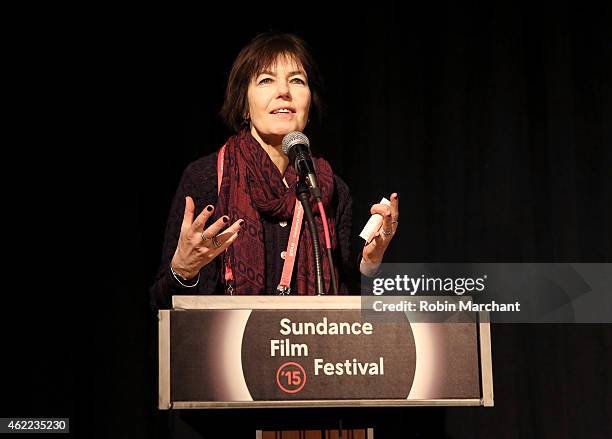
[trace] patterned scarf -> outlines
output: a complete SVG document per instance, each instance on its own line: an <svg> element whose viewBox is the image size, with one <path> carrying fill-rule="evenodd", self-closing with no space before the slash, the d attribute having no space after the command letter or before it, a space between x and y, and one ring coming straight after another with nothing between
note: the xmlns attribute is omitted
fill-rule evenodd
<svg viewBox="0 0 612 439"><path fill-rule="evenodd" d="M291 223L296 200L295 191L297 175L293 165L289 164L284 175L289 187L283 183L283 176L265 151L248 130L243 130L229 139L226 145L224 161L224 170L216 210L217 215L227 214L230 218L230 224L241 218L245 220L240 236L225 252L223 268L229 263L234 277L234 295L277 294L265 291L266 279L264 233L261 214ZM313 242L304 217L297 255L297 290L290 294L316 295L314 261L312 250ZM328 224L333 250L337 245L334 218L330 211L334 187L333 172L328 162L321 158L313 158L317 171L318 182L321 188L323 204L328 214ZM324 285L326 293L331 291L330 268L324 245L323 223L314 202L312 207L318 232L323 263Z"/></svg>

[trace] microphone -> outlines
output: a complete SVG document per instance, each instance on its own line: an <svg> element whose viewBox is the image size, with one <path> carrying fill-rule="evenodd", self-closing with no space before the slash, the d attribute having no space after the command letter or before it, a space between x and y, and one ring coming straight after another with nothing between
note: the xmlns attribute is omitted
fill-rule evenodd
<svg viewBox="0 0 612 439"><path fill-rule="evenodd" d="M321 192L316 179L316 170L312 159L307 136L297 130L284 136L282 143L282 150L293 163L299 178L296 188L296 195L302 204L313 242L312 247L315 265L316 288L318 296L324 294L323 267L320 247L316 224L308 198L308 190L315 199L322 220L330 272L331 286L333 293L338 294L338 288L333 259L331 242L327 219L321 196Z"/></svg>
<svg viewBox="0 0 612 439"><path fill-rule="evenodd" d="M298 131L294 131L284 136L282 143L282 151L288 156L301 180L305 181L313 197L319 201L321 198L321 193L317 182L315 166L312 160L309 144L309 140L306 135Z"/></svg>

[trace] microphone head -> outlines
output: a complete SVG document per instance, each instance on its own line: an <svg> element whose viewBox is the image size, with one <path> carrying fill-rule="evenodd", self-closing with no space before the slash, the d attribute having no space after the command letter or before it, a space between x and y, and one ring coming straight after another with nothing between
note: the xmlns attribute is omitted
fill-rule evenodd
<svg viewBox="0 0 612 439"><path fill-rule="evenodd" d="M309 139L303 133L298 131L294 131L289 133L285 135L282 141L282 150L287 156L292 147L299 144L304 145L309 148Z"/></svg>

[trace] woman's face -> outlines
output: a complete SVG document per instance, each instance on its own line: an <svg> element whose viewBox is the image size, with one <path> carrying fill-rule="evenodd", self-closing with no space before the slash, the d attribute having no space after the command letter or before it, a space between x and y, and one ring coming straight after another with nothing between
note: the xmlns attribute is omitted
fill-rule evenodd
<svg viewBox="0 0 612 439"><path fill-rule="evenodd" d="M249 115L251 122L251 131L254 136L262 139L271 144L280 142L283 136L292 131L303 131L307 123L311 100L311 94L306 75L301 66L292 59L280 56L272 66L252 79L248 88L248 97Z"/></svg>

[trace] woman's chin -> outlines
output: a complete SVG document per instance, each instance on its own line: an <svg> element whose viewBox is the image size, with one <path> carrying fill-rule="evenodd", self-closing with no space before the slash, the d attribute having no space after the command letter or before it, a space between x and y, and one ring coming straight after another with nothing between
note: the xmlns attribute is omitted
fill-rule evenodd
<svg viewBox="0 0 612 439"><path fill-rule="evenodd" d="M283 137L292 132L297 131L301 131L304 129L299 126L295 124L290 124L292 125L269 127L267 130L263 131L256 130L261 138L263 140L270 144L274 144L282 142Z"/></svg>
<svg viewBox="0 0 612 439"><path fill-rule="evenodd" d="M284 121L280 120L275 123L270 125L269 128L270 134L279 135L285 135L291 132L296 131L302 131L304 127L296 117L292 120L288 120Z"/></svg>

